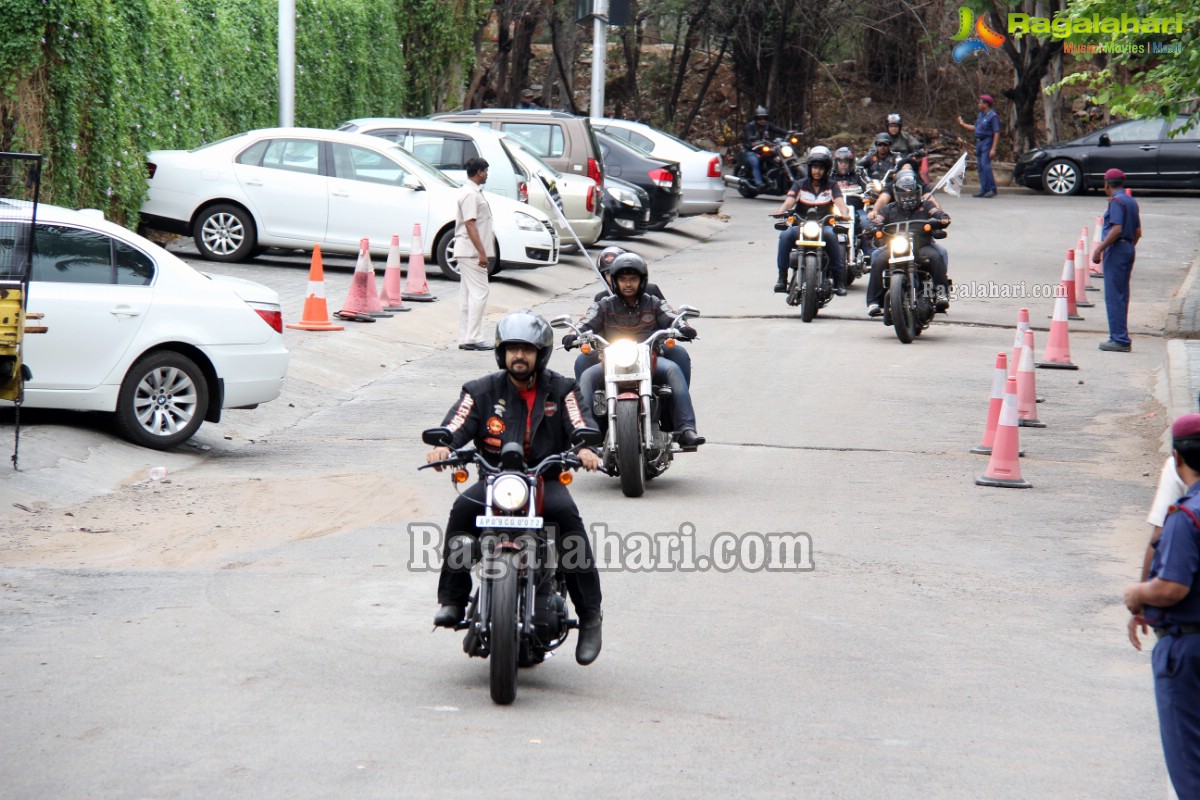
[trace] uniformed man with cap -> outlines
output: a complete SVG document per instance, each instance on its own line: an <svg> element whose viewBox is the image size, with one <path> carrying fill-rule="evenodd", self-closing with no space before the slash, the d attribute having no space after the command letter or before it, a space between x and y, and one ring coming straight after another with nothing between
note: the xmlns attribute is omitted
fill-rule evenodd
<svg viewBox="0 0 1200 800"><path fill-rule="evenodd" d="M1181 798L1200 798L1200 611L1200 481L1200 414L1188 414L1177 419L1171 428L1173 453L1177 473L1188 489L1167 516L1161 537L1155 544L1148 580L1126 586L1123 600L1130 613L1153 628L1158 639L1152 657L1156 699L1166 766L1176 794ZM1135 648L1142 649L1132 626L1130 636Z"/></svg>
<svg viewBox="0 0 1200 800"><path fill-rule="evenodd" d="M527 110L535 110L541 108L535 101L535 93L531 88L526 88L521 91L517 107L518 109Z"/></svg>
<svg viewBox="0 0 1200 800"><path fill-rule="evenodd" d="M976 142L976 154L981 188L973 197L991 198L996 196L997 188L994 178L991 163L995 156L1000 132L1000 124L998 116L994 109L994 98L990 95L984 94L979 96L977 120L974 125L965 122L961 116L957 117L958 124L968 130L973 130Z"/></svg>
<svg viewBox="0 0 1200 800"><path fill-rule="evenodd" d="M1109 199L1103 219L1102 241L1093 249L1092 263L1103 263L1105 301L1109 330L1109 339L1099 345L1100 350L1115 352L1130 352L1131 346L1127 323L1130 292L1131 274L1135 259L1135 247L1141 236L1140 210L1135 199L1125 191L1125 175L1120 169L1111 168L1104 175L1104 190Z"/></svg>

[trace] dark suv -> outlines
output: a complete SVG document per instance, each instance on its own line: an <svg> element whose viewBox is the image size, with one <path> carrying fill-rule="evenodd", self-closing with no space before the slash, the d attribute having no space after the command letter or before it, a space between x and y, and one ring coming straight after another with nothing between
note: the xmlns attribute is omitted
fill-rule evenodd
<svg viewBox="0 0 1200 800"><path fill-rule="evenodd" d="M603 185L604 174L602 157L590 119L560 111L505 109L469 109L453 113L434 115L432 119L463 123L474 123L489 126L514 138L549 164L562 172L585 175L593 179L598 186Z"/></svg>

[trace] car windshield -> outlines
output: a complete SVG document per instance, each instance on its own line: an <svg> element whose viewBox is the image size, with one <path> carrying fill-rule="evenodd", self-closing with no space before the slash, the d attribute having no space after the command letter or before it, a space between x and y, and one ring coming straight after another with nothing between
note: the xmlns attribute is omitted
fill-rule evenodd
<svg viewBox="0 0 1200 800"><path fill-rule="evenodd" d="M226 142L248 136L250 132L244 132L235 134L210 142L201 145L188 151L193 153L202 151L206 149L220 145Z"/></svg>
<svg viewBox="0 0 1200 800"><path fill-rule="evenodd" d="M436 183L453 188L457 188L461 185L438 170L427 162L416 156L398 145L392 145L384 149L425 182Z"/></svg>
<svg viewBox="0 0 1200 800"><path fill-rule="evenodd" d="M512 156L519 161L528 169L541 171L558 180L562 175L533 152L525 148L520 142L506 138L502 143Z"/></svg>

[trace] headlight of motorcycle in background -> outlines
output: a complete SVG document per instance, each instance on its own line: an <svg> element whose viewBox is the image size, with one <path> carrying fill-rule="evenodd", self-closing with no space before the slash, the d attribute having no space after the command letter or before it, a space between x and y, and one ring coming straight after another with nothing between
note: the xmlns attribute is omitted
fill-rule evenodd
<svg viewBox="0 0 1200 800"><path fill-rule="evenodd" d="M492 487L492 499L494 505L506 511L515 511L524 506L528 498L528 485L524 479L516 475L509 474L498 477Z"/></svg>
<svg viewBox="0 0 1200 800"><path fill-rule="evenodd" d="M629 340L620 340L610 345L605 351L605 358L611 361L616 368L623 370L628 370L636 364L638 356L638 349L636 344Z"/></svg>
<svg viewBox="0 0 1200 800"><path fill-rule="evenodd" d="M910 250L910 244L908 238L901 236L894 236L890 242L890 249L893 256L903 256L908 254Z"/></svg>
<svg viewBox="0 0 1200 800"><path fill-rule="evenodd" d="M514 214L515 223L519 229L530 231L535 231L544 230L543 227L536 218L524 212L516 211Z"/></svg>
<svg viewBox="0 0 1200 800"><path fill-rule="evenodd" d="M807 220L802 227L802 234L804 239L811 240L819 239L821 232L821 227L815 220Z"/></svg>
<svg viewBox="0 0 1200 800"><path fill-rule="evenodd" d="M783 145L780 151L781 155L785 158L792 158L794 155L794 149L789 145Z"/></svg>

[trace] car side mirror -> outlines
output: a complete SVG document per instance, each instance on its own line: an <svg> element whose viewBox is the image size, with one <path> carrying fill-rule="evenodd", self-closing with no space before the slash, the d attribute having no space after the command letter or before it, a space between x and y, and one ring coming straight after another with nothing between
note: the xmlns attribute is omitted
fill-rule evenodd
<svg viewBox="0 0 1200 800"><path fill-rule="evenodd" d="M414 175L406 175L403 179L401 185L405 188L415 191L420 191L424 190L424 187L420 180Z"/></svg>
<svg viewBox="0 0 1200 800"><path fill-rule="evenodd" d="M1111 146L1111 140L1108 134L1101 134L1098 139L1098 146L1103 147L1107 147Z"/></svg>
<svg viewBox="0 0 1200 800"><path fill-rule="evenodd" d="M700 317L701 315L700 311L696 307L689 305L682 305L679 310L691 317Z"/></svg>
<svg viewBox="0 0 1200 800"><path fill-rule="evenodd" d="M584 427L574 429L571 434L571 441L574 446L599 446L603 441L603 435L598 429Z"/></svg>
<svg viewBox="0 0 1200 800"><path fill-rule="evenodd" d="M442 446L447 447L451 447L452 436L451 431L445 427L439 427L435 428L427 429L422 433L422 442L432 447L437 447Z"/></svg>
<svg viewBox="0 0 1200 800"><path fill-rule="evenodd" d="M548 320L552 328L565 328L569 327L572 320L570 315L561 315Z"/></svg>

